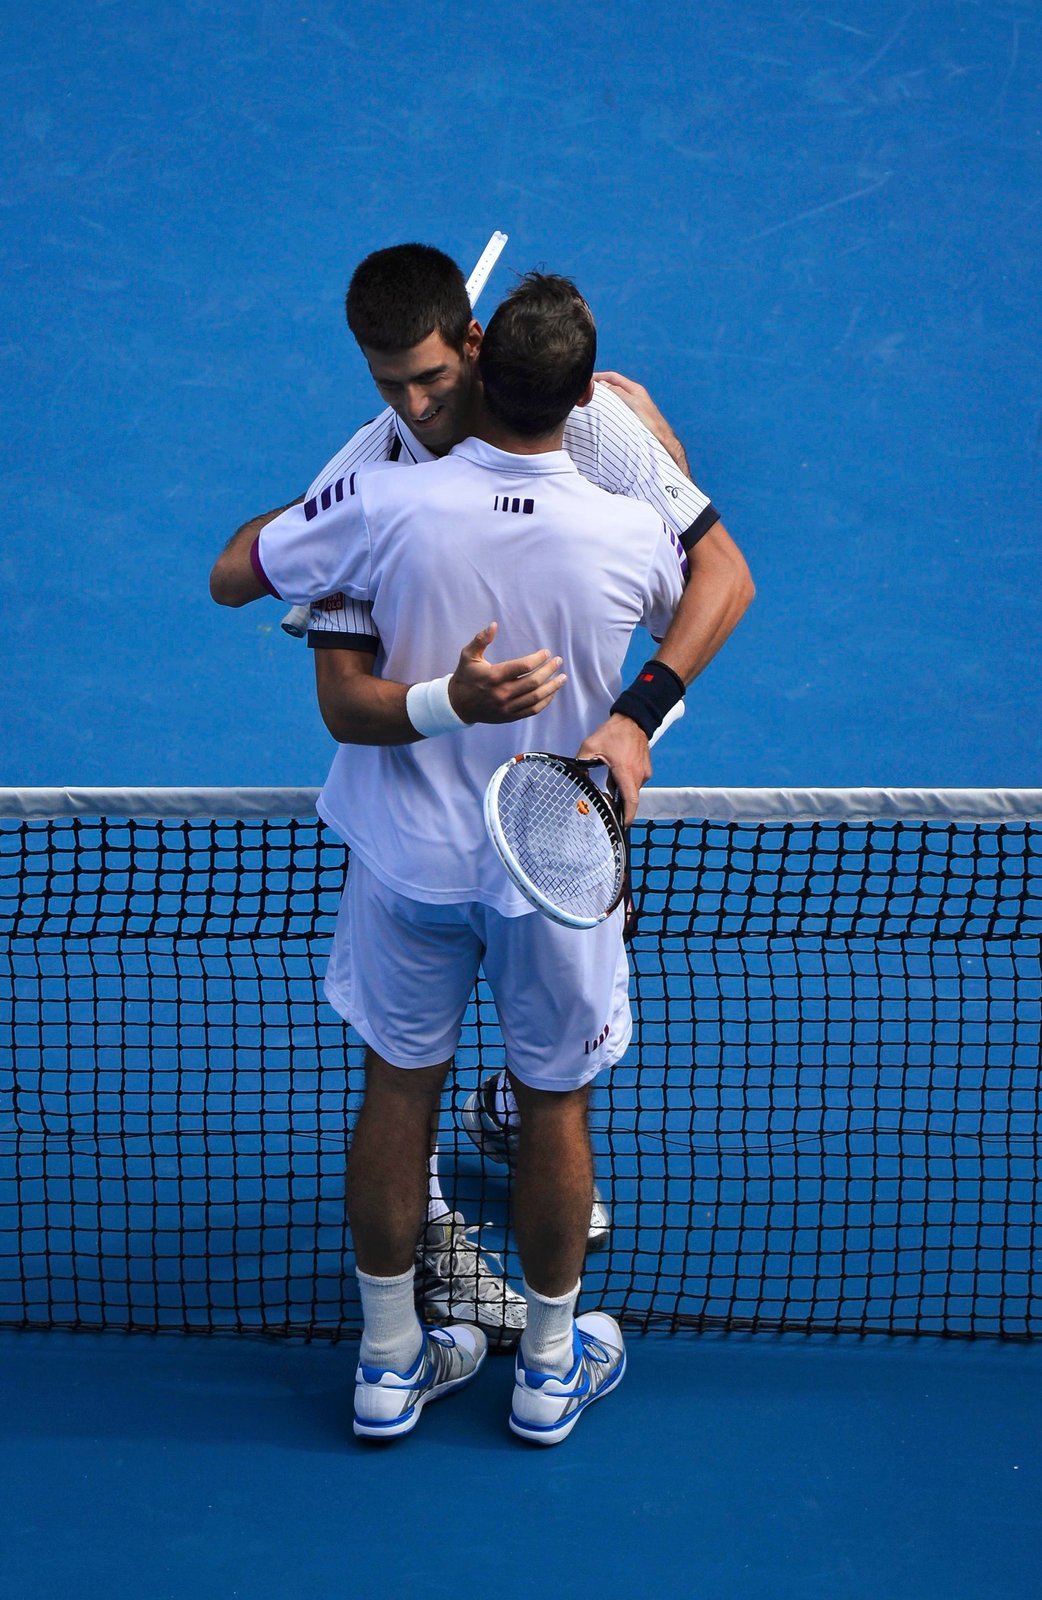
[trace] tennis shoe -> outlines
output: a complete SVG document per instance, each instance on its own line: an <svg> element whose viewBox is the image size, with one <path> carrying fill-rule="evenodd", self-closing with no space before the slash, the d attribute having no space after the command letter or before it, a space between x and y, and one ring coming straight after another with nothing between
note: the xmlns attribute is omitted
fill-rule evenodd
<svg viewBox="0 0 1042 1600"><path fill-rule="evenodd" d="M493 1074L486 1077L464 1103L461 1113L462 1124L475 1145L485 1159L507 1166L512 1170L516 1167L519 1138L518 1119L503 1119L497 1106L499 1074ZM599 1187L594 1183L593 1202L586 1249L601 1249L608 1243L612 1225L610 1207Z"/></svg>
<svg viewBox="0 0 1042 1600"><path fill-rule="evenodd" d="M515 1362L515 1382L509 1426L518 1436L543 1445L557 1444L568 1436L587 1407L613 1390L622 1379L626 1366L626 1356L621 1331L616 1321L605 1313L594 1310L575 1319L573 1336L574 1364L566 1377L527 1370L519 1350Z"/></svg>
<svg viewBox="0 0 1042 1600"><path fill-rule="evenodd" d="M486 1339L479 1328L457 1325L423 1330L423 1345L412 1367L405 1374L358 1363L354 1404L354 1432L357 1436L376 1439L397 1437L414 1429L424 1405L461 1387L475 1376L486 1355Z"/></svg>
<svg viewBox="0 0 1042 1600"><path fill-rule="evenodd" d="M516 1118L503 1119L499 1111L498 1098L499 1074L491 1074L483 1079L476 1090L469 1096L462 1107L461 1118L464 1128L483 1157L513 1169L516 1165L519 1142L519 1125Z"/></svg>
<svg viewBox="0 0 1042 1600"><path fill-rule="evenodd" d="M523 1296L506 1283L501 1258L491 1251L482 1251L477 1242L481 1230L476 1224L468 1227L459 1212L450 1212L426 1224L417 1260L417 1291L424 1321L436 1324L466 1323L479 1327L493 1349L513 1349L523 1333L527 1318L527 1306Z"/></svg>

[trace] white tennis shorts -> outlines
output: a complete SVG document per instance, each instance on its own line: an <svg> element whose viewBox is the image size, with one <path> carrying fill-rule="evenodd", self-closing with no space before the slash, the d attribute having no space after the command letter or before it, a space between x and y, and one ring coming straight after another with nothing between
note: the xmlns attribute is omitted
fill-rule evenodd
<svg viewBox="0 0 1042 1600"><path fill-rule="evenodd" d="M457 1048L464 1015L480 966L493 992L511 1073L529 1087L561 1092L579 1088L621 1058L632 1033L622 908L593 930L572 930L556 925L537 912L509 918L480 903L432 904L405 897L381 883L356 855L351 860L325 980L325 993L331 1005L385 1061L402 1068L427 1067L449 1059Z"/></svg>

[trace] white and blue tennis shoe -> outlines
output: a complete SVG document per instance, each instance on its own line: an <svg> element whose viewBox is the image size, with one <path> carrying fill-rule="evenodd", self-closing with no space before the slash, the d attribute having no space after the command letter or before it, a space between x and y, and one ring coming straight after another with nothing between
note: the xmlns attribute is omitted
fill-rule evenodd
<svg viewBox="0 0 1042 1600"><path fill-rule="evenodd" d="M613 1390L622 1379L626 1366L626 1356L621 1331L616 1321L606 1313L595 1311L576 1317L573 1334L575 1362L566 1377L531 1371L525 1368L520 1349L515 1360L515 1381L509 1425L513 1432L523 1438L544 1445L557 1444L569 1435L585 1408Z"/></svg>
<svg viewBox="0 0 1042 1600"><path fill-rule="evenodd" d="M476 1375L487 1354L487 1341L481 1329L473 1325L451 1324L442 1328L424 1328L421 1351L409 1371L402 1373L358 1363L354 1403L354 1432L357 1436L376 1439L396 1437L409 1432L415 1427L424 1404L464 1386Z"/></svg>

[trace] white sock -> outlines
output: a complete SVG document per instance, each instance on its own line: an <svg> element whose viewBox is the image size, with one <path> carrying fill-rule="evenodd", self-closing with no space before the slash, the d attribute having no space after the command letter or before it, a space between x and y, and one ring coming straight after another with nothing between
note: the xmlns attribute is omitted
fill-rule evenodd
<svg viewBox="0 0 1042 1600"><path fill-rule="evenodd" d="M538 1293L525 1281L523 1287L527 1308L527 1322L520 1346L523 1366L530 1371L554 1374L563 1378L570 1372L575 1360L573 1342L574 1312L581 1284L577 1283L573 1291L559 1297L547 1297Z"/></svg>
<svg viewBox="0 0 1042 1600"><path fill-rule="evenodd" d="M408 1372L422 1348L423 1336L414 1301L414 1267L401 1275L385 1277L370 1275L356 1268L363 1310L364 1326L359 1360L364 1365L390 1369L398 1374Z"/></svg>
<svg viewBox="0 0 1042 1600"><path fill-rule="evenodd" d="M437 1149L430 1153L428 1168L429 1173L428 1184L428 1206L427 1221L432 1221L449 1213L450 1209L442 1193L438 1171L439 1153Z"/></svg>

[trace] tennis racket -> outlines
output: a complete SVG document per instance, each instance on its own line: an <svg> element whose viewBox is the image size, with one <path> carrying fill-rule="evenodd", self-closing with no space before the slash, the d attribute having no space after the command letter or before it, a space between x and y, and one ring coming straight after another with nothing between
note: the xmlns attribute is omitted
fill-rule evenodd
<svg viewBox="0 0 1042 1600"><path fill-rule="evenodd" d="M466 290L473 310L508 239L508 234L498 230L491 235L466 283ZM294 606L282 620L281 626L284 632L295 638L301 638L307 635L310 612L310 606Z"/></svg>
<svg viewBox="0 0 1042 1600"><path fill-rule="evenodd" d="M590 773L599 764L539 751L518 755L495 770L486 788L483 815L487 832L509 876L528 901L550 919L569 928L589 929L608 919L625 894L627 861L626 839L613 781L603 790ZM651 745L684 713L684 701L679 701L650 740Z"/></svg>

